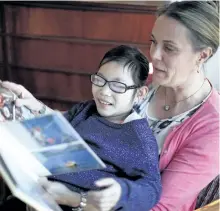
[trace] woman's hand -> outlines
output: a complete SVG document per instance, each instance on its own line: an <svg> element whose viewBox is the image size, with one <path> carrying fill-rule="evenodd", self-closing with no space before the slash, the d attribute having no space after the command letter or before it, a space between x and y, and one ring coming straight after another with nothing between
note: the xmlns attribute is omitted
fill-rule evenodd
<svg viewBox="0 0 220 211"><path fill-rule="evenodd" d="M103 179L96 181L96 186L104 189L100 191L89 191L88 194L88 204L91 204L100 211L109 211L113 209L116 205L120 198L122 190L120 184L115 180L111 178L105 178L107 179Z"/></svg>
<svg viewBox="0 0 220 211"><path fill-rule="evenodd" d="M64 185L61 183L47 180L46 178L43 178L39 179L39 182L43 187L58 204L64 205L72 207L76 207L79 206L80 202L80 194L78 193L76 193L70 190Z"/></svg>
<svg viewBox="0 0 220 211"><path fill-rule="evenodd" d="M121 195L121 187L119 183L115 180L111 178L107 178L107 179L98 180L96 183L97 186L101 188L105 188L104 190L98 191L88 191L87 206L85 207L85 211L109 211L113 209L119 200ZM72 207L76 207L79 206L81 198L79 193L76 193L70 190L64 185L58 182L55 182L49 181L45 178L40 178L39 182L44 188L58 204L64 205Z"/></svg>
<svg viewBox="0 0 220 211"><path fill-rule="evenodd" d="M29 109L34 111L38 111L42 109L42 103L37 100L26 88L21 85L12 82L6 81L0 81L0 86L1 86L10 90L15 93L18 97L18 98L15 103L16 103L16 106L21 107L21 106L25 106L29 108Z"/></svg>

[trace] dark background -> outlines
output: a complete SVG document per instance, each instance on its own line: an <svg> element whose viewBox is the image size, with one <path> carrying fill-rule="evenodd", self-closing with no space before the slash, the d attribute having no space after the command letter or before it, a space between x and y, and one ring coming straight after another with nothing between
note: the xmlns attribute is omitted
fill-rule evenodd
<svg viewBox="0 0 220 211"><path fill-rule="evenodd" d="M155 12L158 6L165 2L151 2L139 2L107 3L63 2L0 2L0 25L1 29L0 38L0 79L13 81L22 84L27 88L39 99L52 108L64 110L70 108L72 103L91 99L91 87L89 75L97 71L97 67L101 59L106 51L115 46L122 44L128 44L137 46L149 57L150 35L156 17Z"/></svg>

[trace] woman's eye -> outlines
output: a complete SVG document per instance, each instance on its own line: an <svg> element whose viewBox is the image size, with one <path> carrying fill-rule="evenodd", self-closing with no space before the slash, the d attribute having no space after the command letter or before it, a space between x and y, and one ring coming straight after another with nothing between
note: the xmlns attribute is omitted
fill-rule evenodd
<svg viewBox="0 0 220 211"><path fill-rule="evenodd" d="M173 48L166 46L164 47L166 52L173 52L175 50Z"/></svg>

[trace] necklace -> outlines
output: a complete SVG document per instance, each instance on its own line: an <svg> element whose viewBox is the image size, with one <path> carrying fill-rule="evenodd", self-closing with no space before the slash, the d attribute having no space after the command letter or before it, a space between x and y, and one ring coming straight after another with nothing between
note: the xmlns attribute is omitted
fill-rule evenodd
<svg viewBox="0 0 220 211"><path fill-rule="evenodd" d="M199 89L195 91L197 92L195 92L191 95L186 98L174 103L174 105L178 105L177 104L188 99L197 93L203 86L206 80L206 78L205 78L202 84L199 88ZM166 91L166 87L165 90L165 106L164 104L163 108L165 111L169 111L171 109L171 105L168 105L166 102L167 95Z"/></svg>

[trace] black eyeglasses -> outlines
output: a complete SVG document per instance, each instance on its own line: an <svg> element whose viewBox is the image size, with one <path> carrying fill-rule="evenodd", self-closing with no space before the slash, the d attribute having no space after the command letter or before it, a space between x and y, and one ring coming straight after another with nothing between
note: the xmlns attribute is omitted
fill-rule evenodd
<svg viewBox="0 0 220 211"><path fill-rule="evenodd" d="M108 81L102 77L96 74L92 74L94 75L91 75L91 80L92 84L93 84L99 87L104 87L107 82L109 87L113 92L120 93L124 93L128 90L130 89L134 89L139 88L139 87L135 85L129 86L128 86L125 84L121 82L115 81Z"/></svg>

